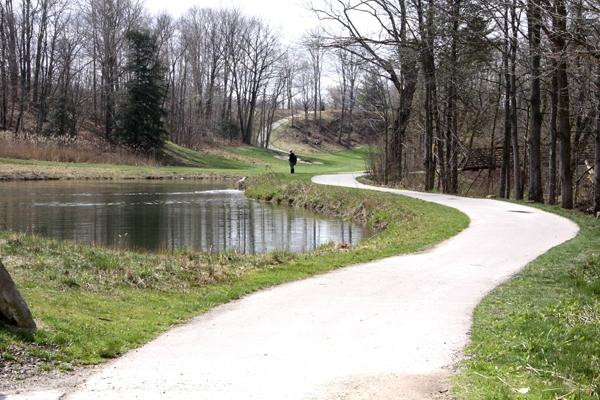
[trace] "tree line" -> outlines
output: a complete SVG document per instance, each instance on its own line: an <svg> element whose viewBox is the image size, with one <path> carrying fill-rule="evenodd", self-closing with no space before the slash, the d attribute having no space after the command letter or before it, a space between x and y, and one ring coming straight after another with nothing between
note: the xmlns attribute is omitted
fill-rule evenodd
<svg viewBox="0 0 600 400"><path fill-rule="evenodd" d="M327 0L313 3L312 8L329 27L326 47L348 50L376 70L370 97L381 99L377 103L390 125L378 155L372 159L372 169L377 178L387 183L403 182L411 171L423 171L423 189L457 193L461 184L461 168L475 149L488 149L485 158L490 179L497 174L497 196L522 199L526 191L529 200L554 204L559 200L564 208L574 207L574 192L583 180L593 176L595 189L595 212L600 211L600 146L600 6L593 0L397 0Z"/></svg>
<svg viewBox="0 0 600 400"><path fill-rule="evenodd" d="M246 16L238 10L223 10L192 7L181 17L176 19L166 13L151 17L139 0L1 0L0 5L0 91L0 130L55 135L75 135L83 129L93 129L109 141L136 136L123 130L125 124L131 129L137 125L123 115L125 111L134 112L129 102L141 101L142 89L135 98L135 85L130 83L135 67L130 61L153 63L162 72L154 94L160 102L161 127L172 141L195 148L208 138L218 137L267 146L276 110L284 108L295 118L301 109L307 121L311 114L317 122L324 107L322 81L324 48L317 33L308 33L303 41L294 47L284 47L269 25L257 18ZM150 40L145 46L152 54L144 60L130 51L133 46L143 53L136 32L145 32ZM347 76L355 87L356 76Z"/></svg>

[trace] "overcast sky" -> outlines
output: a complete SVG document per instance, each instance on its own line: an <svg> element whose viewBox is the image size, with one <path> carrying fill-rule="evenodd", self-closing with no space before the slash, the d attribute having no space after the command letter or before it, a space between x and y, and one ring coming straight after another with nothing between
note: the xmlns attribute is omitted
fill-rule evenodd
<svg viewBox="0 0 600 400"><path fill-rule="evenodd" d="M298 40L304 32L317 25L317 18L304 5L304 0L145 0L146 7L151 12L155 14L165 10L177 18L194 5L203 8L238 8L244 12L244 14L259 17L266 21L277 32L281 32L282 37L286 42L291 43Z"/></svg>

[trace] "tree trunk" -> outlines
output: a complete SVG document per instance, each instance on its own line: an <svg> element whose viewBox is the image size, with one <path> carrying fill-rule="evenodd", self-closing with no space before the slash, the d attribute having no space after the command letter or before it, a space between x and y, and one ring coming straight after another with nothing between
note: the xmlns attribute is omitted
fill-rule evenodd
<svg viewBox="0 0 600 400"><path fill-rule="evenodd" d="M44 0L41 5L42 9L42 15L39 27L38 35L37 40L37 46L35 58L34 80L33 85L33 95L32 100L33 104L38 104L39 85L39 81L41 69L42 53L43 44L46 30L47 26L48 4L48 0Z"/></svg>
<svg viewBox="0 0 600 400"><path fill-rule="evenodd" d="M556 0L556 27L555 25L556 36L554 39L558 60L557 70L558 92L558 136L560 144L560 166L561 188L561 207L568 209L572 209L574 205L573 200L573 180L571 166L571 137L570 114L570 102L567 59L567 45L566 38L568 34L567 29L567 9L564 0Z"/></svg>
<svg viewBox="0 0 600 400"><path fill-rule="evenodd" d="M541 130L543 118L541 110L541 92L540 88L541 60L540 46L541 40L540 11L540 4L534 0L529 0L528 9L530 53L531 61L531 72L532 76L531 81L531 130L529 136L529 194L528 199L535 202L543 202L542 178L541 163Z"/></svg>
<svg viewBox="0 0 600 400"><path fill-rule="evenodd" d="M5 62L7 58L6 44L5 21L4 7L0 4L0 92L1 90L0 99L0 129L7 130L8 97L8 92L9 88L8 84L6 64Z"/></svg>
<svg viewBox="0 0 600 400"><path fill-rule="evenodd" d="M204 115L204 119L208 125L208 129L211 133L214 127L213 124L213 103L214 89L218 71L217 70L217 65L216 65L212 65L207 90L208 94L208 98L206 102L205 110ZM218 62L214 61L215 64Z"/></svg>
<svg viewBox="0 0 600 400"><path fill-rule="evenodd" d="M597 112L596 119L597 117L597 123L595 135L595 149L594 184L594 213L600 213L600 63L597 67L596 86Z"/></svg>
<svg viewBox="0 0 600 400"><path fill-rule="evenodd" d="M556 67L556 63L553 61L552 77L551 100L550 136L548 176L549 196L548 203L552 205L556 204L557 194L556 190L557 188L557 154L556 150L557 144L557 127L558 105L558 81Z"/></svg>
<svg viewBox="0 0 600 400"><path fill-rule="evenodd" d="M353 111L354 113L355 99L355 77L353 76L350 80L350 90L349 97L348 116L349 127L347 135L348 146L351 146L351 136L354 130L354 116Z"/></svg>
<svg viewBox="0 0 600 400"><path fill-rule="evenodd" d="M566 61L560 60L558 67L558 85L559 89L558 96L558 128L560 164L561 192L561 207L568 209L572 209L574 205L573 202L573 186L571 164L570 101L568 83L567 68Z"/></svg>
<svg viewBox="0 0 600 400"><path fill-rule="evenodd" d="M16 102L18 98L18 87L19 79L17 55L17 40L16 33L15 18L12 4L12 0L7 0L5 11L6 27L5 29L8 36L7 42L9 75L11 98L11 110L8 119L7 128L12 127L13 119L16 106Z"/></svg>
<svg viewBox="0 0 600 400"><path fill-rule="evenodd" d="M495 141L496 131L498 119L499 109L499 105L501 100L502 92L502 74L501 70L498 74L498 95L495 102L495 106L494 115L490 140L489 158L488 171L488 176L486 193L490 195L493 190L493 186L494 174L497 166L496 163L496 146Z"/></svg>
<svg viewBox="0 0 600 400"><path fill-rule="evenodd" d="M421 63L424 71L425 87L425 130L424 153L425 183L425 190L429 191L433 190L435 182L435 174L436 168L434 154L434 125L437 120L437 98L435 64L433 49L433 7L432 0L429 0L427 15L427 19L424 18L423 5L420 0L417 3L417 9L421 39Z"/></svg>
<svg viewBox="0 0 600 400"><path fill-rule="evenodd" d="M113 95L114 91L113 72L113 67L112 46L110 38L112 34L106 28L104 32L104 58L102 68L104 107L104 131L106 140L111 140L113 131L113 116L114 112L113 107Z"/></svg>
<svg viewBox="0 0 600 400"><path fill-rule="evenodd" d="M508 7L506 5L504 17L504 35L503 64L505 89L504 100L504 130L503 153L501 171L501 176L499 188L499 198L509 198L510 189L509 191L510 178L509 174L511 131L511 105L510 101L512 92L511 87L511 78L509 68L509 48L510 50L508 32Z"/></svg>
<svg viewBox="0 0 600 400"><path fill-rule="evenodd" d="M395 80L394 84L399 93L399 102L393 124L392 137L389 156L392 172L390 175L390 181L397 183L401 182L403 177L403 156L405 136L409 121L412 109L412 103L417 83L418 71L416 58L411 50L407 50L406 55L407 55L402 73L404 85Z"/></svg>
<svg viewBox="0 0 600 400"><path fill-rule="evenodd" d="M452 0L452 38L450 54L450 72L448 88L447 127L446 125L446 161L447 163L446 170L448 174L446 178L445 192L454 193L458 192L458 142L457 121L458 117L457 102L457 89L456 84L458 65L458 39L460 11L460 0Z"/></svg>
<svg viewBox="0 0 600 400"><path fill-rule="evenodd" d="M425 131L424 154L425 182L425 191L429 191L433 190L435 174L435 170L432 170L433 160L432 148L433 138L433 126L431 113L432 106L430 86L426 84L425 93Z"/></svg>
<svg viewBox="0 0 600 400"><path fill-rule="evenodd" d="M344 65L340 65L341 79L341 109L340 124L338 132L338 142L341 146L342 142L342 138L345 120L346 106L347 83L346 74L346 66ZM340 55L340 63L343 64L345 61Z"/></svg>
<svg viewBox="0 0 600 400"><path fill-rule="evenodd" d="M518 126L517 94L516 81L517 47L518 47L517 34L518 34L516 8L516 0L514 0L511 9L511 23L513 35L511 42L511 125L513 160L513 166L514 196L517 201L523 199L523 188L519 149Z"/></svg>

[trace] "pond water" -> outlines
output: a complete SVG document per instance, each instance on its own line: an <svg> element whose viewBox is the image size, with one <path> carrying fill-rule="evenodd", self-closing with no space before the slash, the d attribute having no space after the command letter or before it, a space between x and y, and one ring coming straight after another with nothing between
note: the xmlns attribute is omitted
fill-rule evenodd
<svg viewBox="0 0 600 400"><path fill-rule="evenodd" d="M363 228L347 222L321 217L303 210L260 203L246 198L243 192L229 189L225 184L178 181L126 182L13 182L0 184L0 229L39 234L51 238L133 249L162 250L191 249L211 252L232 251L254 253L284 250L295 252L313 249L328 242L349 243L355 244L368 234Z"/></svg>

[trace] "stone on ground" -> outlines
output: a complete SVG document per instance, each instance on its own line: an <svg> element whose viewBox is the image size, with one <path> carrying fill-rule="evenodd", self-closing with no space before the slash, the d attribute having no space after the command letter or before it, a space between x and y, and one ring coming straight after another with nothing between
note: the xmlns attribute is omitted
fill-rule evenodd
<svg viewBox="0 0 600 400"><path fill-rule="evenodd" d="M36 325L31 313L27 305L22 297L10 275L0 260L0 320L16 327L31 330L35 329Z"/></svg>

